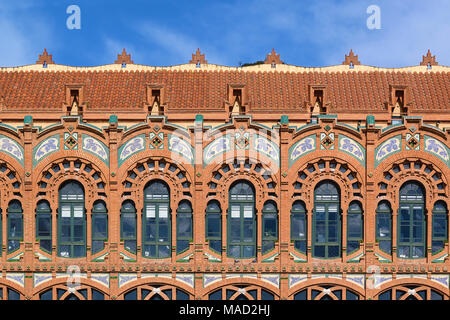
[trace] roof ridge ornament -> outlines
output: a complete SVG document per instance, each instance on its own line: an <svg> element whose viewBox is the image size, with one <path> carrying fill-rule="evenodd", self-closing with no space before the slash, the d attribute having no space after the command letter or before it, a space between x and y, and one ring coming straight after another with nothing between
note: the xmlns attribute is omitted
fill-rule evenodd
<svg viewBox="0 0 450 320"><path fill-rule="evenodd" d="M284 64L284 63L280 58L280 54L276 54L274 47L269 55L268 53L264 62L266 64L276 65L277 64Z"/></svg>
<svg viewBox="0 0 450 320"><path fill-rule="evenodd" d="M117 64L122 64L120 65L125 66L128 64L133 64L133 62L131 59L131 54L127 54L127 53L124 47L123 50L121 54L118 54L117 59L114 63Z"/></svg>
<svg viewBox="0 0 450 320"><path fill-rule="evenodd" d="M198 47L197 50L195 53L196 54L192 54L192 58L189 62L189 64L196 64L199 68L201 64L208 64L206 59L205 58L205 54L202 54L199 49Z"/></svg>
<svg viewBox="0 0 450 320"><path fill-rule="evenodd" d="M49 64L55 64L53 60L52 59L52 55L49 55L45 47L42 55L41 53L39 56L39 58L36 62L36 64L41 64L45 67Z"/></svg>
<svg viewBox="0 0 450 320"><path fill-rule="evenodd" d="M426 56L423 56L422 62L419 64L422 66L433 66L438 65L438 62L436 60L436 56L432 56L430 50L429 48Z"/></svg>
<svg viewBox="0 0 450 320"><path fill-rule="evenodd" d="M352 48L349 53L349 55L345 55L345 60L341 63L344 65L354 66L355 65L360 65L360 61L358 59L358 55L354 55Z"/></svg>

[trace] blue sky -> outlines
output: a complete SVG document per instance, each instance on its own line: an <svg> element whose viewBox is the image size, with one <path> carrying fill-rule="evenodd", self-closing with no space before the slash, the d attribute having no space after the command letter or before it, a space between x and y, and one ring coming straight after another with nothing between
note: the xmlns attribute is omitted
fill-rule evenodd
<svg viewBox="0 0 450 320"><path fill-rule="evenodd" d="M130 0L126 1L106 0L15 0L0 0L0 27L2 39L0 43L0 66L14 66L34 63L45 46L56 63L77 66L89 66L113 63L124 46L137 64L161 66L182 64L189 61L193 52L199 47L210 63L232 66L263 59L274 47L283 61L289 64L304 66L323 66L341 64L346 53L352 48L363 64L385 67L417 66L429 47L441 65L450 65L450 0L354 0L350 1L328 0L319 1L289 0L216 1L212 0ZM67 15L66 10L69 5L78 5L81 10L81 30L69 30L66 26ZM381 29L369 30L365 22L370 15L366 11L370 5L378 5L381 11Z"/></svg>

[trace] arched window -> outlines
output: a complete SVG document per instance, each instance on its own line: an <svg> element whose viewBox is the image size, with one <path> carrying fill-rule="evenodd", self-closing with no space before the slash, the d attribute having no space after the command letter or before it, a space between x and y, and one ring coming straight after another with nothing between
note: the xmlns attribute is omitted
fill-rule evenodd
<svg viewBox="0 0 450 320"><path fill-rule="evenodd" d="M171 230L170 207L169 205L170 197L169 189L166 183L160 180L155 180L148 183L144 189L144 216L142 220L142 249L143 256L149 258L166 258L170 256L171 252Z"/></svg>
<svg viewBox="0 0 450 320"><path fill-rule="evenodd" d="M339 190L336 184L330 181L322 181L316 187L314 193L314 204L313 227L314 233L312 237L313 243L313 256L323 258L335 258L340 256L341 240L340 198L339 195Z"/></svg>
<svg viewBox="0 0 450 320"><path fill-rule="evenodd" d="M304 203L298 200L293 203L291 213L291 240L294 244L294 248L300 252L306 254L307 234L307 226L306 209Z"/></svg>
<svg viewBox="0 0 450 320"><path fill-rule="evenodd" d="M391 207L388 201L383 200L379 202L376 211L376 241L378 242L380 250L388 254L392 254L392 212Z"/></svg>
<svg viewBox="0 0 450 320"><path fill-rule="evenodd" d="M92 224L91 228L92 234L92 254L95 254L103 250L108 237L108 218L106 205L103 200L98 200L94 202L92 213Z"/></svg>
<svg viewBox="0 0 450 320"><path fill-rule="evenodd" d="M177 254L181 253L189 248L189 244L192 240L193 236L192 237L193 232L192 219L192 208L191 203L187 200L182 200L179 204L177 210L177 243L176 250Z"/></svg>
<svg viewBox="0 0 450 320"><path fill-rule="evenodd" d="M253 186L249 183L245 181L239 181L230 186L229 197L228 232L228 242L227 246L228 250L228 256L236 258L248 258L256 256L256 231L255 198Z"/></svg>
<svg viewBox="0 0 450 320"><path fill-rule="evenodd" d="M121 212L121 241L123 241L125 249L130 252L136 254L137 241L136 222L136 209L134 204L131 200L127 200L122 203Z"/></svg>
<svg viewBox="0 0 450 320"><path fill-rule="evenodd" d="M271 200L265 202L262 212L262 254L267 253L275 248L275 242L278 241L278 221L277 206L275 202Z"/></svg>
<svg viewBox="0 0 450 320"><path fill-rule="evenodd" d="M20 243L23 239L23 216L22 212L23 212L21 203L17 200L13 200L9 202L8 208L7 229L7 252L8 254L20 248Z"/></svg>
<svg viewBox="0 0 450 320"><path fill-rule="evenodd" d="M347 255L352 253L360 248L360 244L363 239L363 222L362 207L360 201L352 201L349 206L348 210L347 219Z"/></svg>
<svg viewBox="0 0 450 320"><path fill-rule="evenodd" d="M73 258L86 256L86 225L84 189L80 183L71 180L64 183L59 190L59 205L58 228L58 255L62 257Z"/></svg>
<svg viewBox="0 0 450 320"><path fill-rule="evenodd" d="M38 202L36 209L36 237L39 242L40 249L45 251L51 254L52 244L52 224L51 209L48 201L42 200Z"/></svg>
<svg viewBox="0 0 450 320"><path fill-rule="evenodd" d="M437 201L434 205L432 219L432 254L437 253L443 249L444 249L445 243L448 239L448 232L447 228L448 224L447 219L447 204L443 201Z"/></svg>
<svg viewBox="0 0 450 320"><path fill-rule="evenodd" d="M206 220L205 229L206 239L209 244L209 248L219 253L223 252L222 251L222 234L221 229L222 231L221 225L222 227L221 218L221 210L219 202L214 200L208 202L206 210Z"/></svg>
<svg viewBox="0 0 450 320"><path fill-rule="evenodd" d="M424 191L422 186L419 182L412 181L404 184L400 189L400 205L398 219L398 256L401 258L421 258L425 256L425 226L424 203Z"/></svg>

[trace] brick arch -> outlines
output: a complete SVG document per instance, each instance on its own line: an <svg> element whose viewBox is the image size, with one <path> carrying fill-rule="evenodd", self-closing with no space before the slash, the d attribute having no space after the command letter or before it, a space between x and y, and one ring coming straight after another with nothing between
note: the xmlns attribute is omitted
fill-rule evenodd
<svg viewBox="0 0 450 320"><path fill-rule="evenodd" d="M313 196L313 191L319 182L325 180L330 180L335 182L340 187L341 195L341 202L346 205L355 200L359 200L364 208L363 192L365 180L362 174L365 170L359 164L347 161L344 157L311 155L309 159L305 159L301 162L298 161L290 170L289 179L290 183L289 188L289 192L293 197L293 201L298 200L304 201L309 211L312 206L314 201ZM336 166L332 171L330 163L336 163ZM325 166L322 170L318 165L323 162ZM301 188L296 190L296 183L301 184ZM346 167L346 172L341 172L340 169ZM312 173L308 168L313 167L314 171ZM301 196L296 197L296 193L301 193ZM353 187L356 182L358 188ZM349 178L352 174L352 179Z"/></svg>
<svg viewBox="0 0 450 320"><path fill-rule="evenodd" d="M79 157L63 157L59 156L52 161L49 161L46 166L43 166L39 172L34 178L37 189L35 207L37 202L44 199L48 200L52 209L56 209L58 205L59 189L62 183L69 180L75 180L82 184L85 194L85 206L87 210L91 210L94 202L99 199L107 200L105 195L108 194L109 186L106 171L87 159ZM63 164L69 162L69 168L64 168ZM59 171L55 172L52 168L59 167ZM79 168L75 168L75 163L81 164ZM99 188L99 184L103 184L103 188ZM41 187L43 182L47 186ZM94 178L95 175L99 175L97 179ZM52 177L47 177L49 173Z"/></svg>
<svg viewBox="0 0 450 320"><path fill-rule="evenodd" d="M8 280L5 278L0 278L0 287L3 286L13 289L19 293L21 298L24 298L25 296L25 288L10 280ZM0 289L1 291L1 287Z"/></svg>
<svg viewBox="0 0 450 320"><path fill-rule="evenodd" d="M357 285L348 281L342 279L326 278L328 279L321 278L317 279L307 279L309 280L295 285L288 290L288 299L291 300L293 299L294 295L303 290L309 288L318 288L324 286L330 285L336 287L336 289L340 288L345 289L349 289L354 292L355 292L359 295L360 299L365 297L365 293L364 289ZM324 295L322 293L321 297Z"/></svg>
<svg viewBox="0 0 450 320"><path fill-rule="evenodd" d="M396 288L401 288L407 286L412 286L416 285L419 288L427 288L432 289L443 295L445 301L450 299L448 290L444 291L441 286L438 285L432 281L428 279L422 279L416 278L412 279L405 278L407 279L396 279L382 285L378 289L378 290L374 295L375 298L378 299L380 294L384 293L388 290Z"/></svg>
<svg viewBox="0 0 450 320"><path fill-rule="evenodd" d="M0 208L6 209L9 203L12 199L16 199L23 202L22 195L23 197L23 181L20 175L9 163L0 161L0 168L5 168L0 170Z"/></svg>
<svg viewBox="0 0 450 320"><path fill-rule="evenodd" d="M263 289L273 294L275 299L279 299L279 293L280 289L269 283L259 279L245 278L230 278L228 279L224 279L215 283L204 288L200 291L199 295L201 299L207 299L209 295L219 289L224 289L239 286L245 285L250 288ZM245 296L249 298L248 294Z"/></svg>
<svg viewBox="0 0 450 320"><path fill-rule="evenodd" d="M217 164L213 166L208 166L205 171L203 180L208 187L206 188L207 192L215 192L217 196L206 199L208 201L214 199L218 200L221 204L223 211L228 207L228 192L230 187L235 181L242 180L250 181L255 189L256 205L259 212L262 208L263 203L267 200L274 200L279 208L279 198L278 173L272 173L269 166L252 157L238 158L232 156L225 159L223 163ZM218 180L216 177L218 172L221 176ZM212 184L216 184L217 188L212 188ZM238 163L238 170L233 166ZM230 169L226 173L224 168Z"/></svg>
<svg viewBox="0 0 450 320"><path fill-rule="evenodd" d="M400 157L396 159L391 159L390 163L384 164L381 168L377 168L377 172L375 176L375 180L379 194L385 194L391 199L391 203L398 205L398 198L399 190L405 182L414 180L419 182L424 186L426 195L426 201L428 205L434 203L434 199L440 196L447 196L449 188L446 175L436 163L435 161L431 161L427 158L415 157ZM409 164L410 168L405 168L404 163ZM419 166L416 168L416 164ZM434 178L436 175L437 179Z"/></svg>
<svg viewBox="0 0 450 320"><path fill-rule="evenodd" d="M51 280L41 284L34 288L33 287L32 296L32 300L40 300L40 294L50 289L56 288L57 289L68 289L67 282L67 277L62 277L60 278L55 278ZM105 300L109 299L110 295L109 293L109 289L90 279L80 277L80 281L79 284L81 288L79 289L94 289L100 292L105 295ZM84 300L80 293L76 294L76 296L80 298L80 300ZM67 292L64 295L64 297L68 295Z"/></svg>
<svg viewBox="0 0 450 320"><path fill-rule="evenodd" d="M123 299L123 296L128 292L134 289L144 286L161 285L170 287L177 288L186 292L192 297L194 297L194 289L191 287L175 279L163 278L157 277L159 278L141 278L134 281L125 285L118 290L116 296L119 300Z"/></svg>
<svg viewBox="0 0 450 320"><path fill-rule="evenodd" d="M122 200L130 199L134 201L137 209L143 207L143 190L145 186L149 181L157 179L162 180L168 184L170 191L170 195L171 207L175 207L181 200L186 199L192 202L193 188L193 181L191 177L191 173L184 167L174 162L169 158L160 156L151 157L142 155L131 166L121 172L120 181L122 185L120 189L122 192ZM160 167L162 162L166 163L162 168Z"/></svg>

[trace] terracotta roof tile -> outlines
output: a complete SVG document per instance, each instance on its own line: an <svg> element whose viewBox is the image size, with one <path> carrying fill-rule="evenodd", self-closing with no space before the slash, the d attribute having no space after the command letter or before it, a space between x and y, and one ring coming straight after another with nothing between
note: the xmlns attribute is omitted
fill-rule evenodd
<svg viewBox="0 0 450 320"><path fill-rule="evenodd" d="M283 111L304 110L304 102L309 100L308 86L312 84L326 85L327 99L331 104L331 110L339 111L364 110L369 111L383 110L385 101L389 101L389 85L394 84L407 85L410 93L411 108L419 110L448 109L450 104L450 72L431 72L427 73L371 71L367 72L277 72L209 71L185 71L155 70L153 71L75 71L53 72L24 71L0 72L0 92L4 99L4 106L9 110L28 109L42 110L47 109L59 110L65 101L65 85L70 84L82 84L84 99L89 105L89 110L114 110L118 108L129 110L140 110L146 98L146 84L157 83L163 85L169 110L222 110L227 96L227 85L234 83L244 84L248 93L248 102L251 110Z"/></svg>

